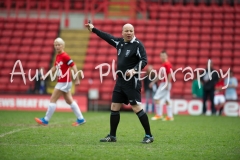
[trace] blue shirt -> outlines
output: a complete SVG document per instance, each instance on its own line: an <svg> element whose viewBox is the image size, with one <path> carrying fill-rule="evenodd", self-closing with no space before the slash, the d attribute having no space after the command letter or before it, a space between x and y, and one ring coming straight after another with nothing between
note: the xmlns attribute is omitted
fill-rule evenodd
<svg viewBox="0 0 240 160"><path fill-rule="evenodd" d="M226 97L237 97L237 95L236 88L227 88L225 94ZM229 80L229 84L228 85L236 85L237 87L238 84L237 79L234 77L230 77ZM226 86L228 81L228 78L225 78L224 82L225 84Z"/></svg>

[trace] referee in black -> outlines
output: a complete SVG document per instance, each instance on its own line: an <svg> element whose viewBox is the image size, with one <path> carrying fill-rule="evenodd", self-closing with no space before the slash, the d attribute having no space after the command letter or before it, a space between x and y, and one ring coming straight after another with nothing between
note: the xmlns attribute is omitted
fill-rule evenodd
<svg viewBox="0 0 240 160"><path fill-rule="evenodd" d="M140 105L141 101L141 83L138 79L138 75L141 69L143 69L147 64L147 58L145 49L142 43L135 37L134 32L134 27L130 24L125 24L122 29L122 38L117 38L94 27L94 24L89 23L84 25L91 31L117 49L117 75L118 77L113 91L112 98L111 110L110 119L110 133L104 138L99 141L102 142L117 142L116 136L116 132L120 119L120 113L119 113L122 103L126 104L130 103L133 110L137 115L145 131L145 135L141 143L149 143L153 142L153 137L151 133L148 117Z"/></svg>

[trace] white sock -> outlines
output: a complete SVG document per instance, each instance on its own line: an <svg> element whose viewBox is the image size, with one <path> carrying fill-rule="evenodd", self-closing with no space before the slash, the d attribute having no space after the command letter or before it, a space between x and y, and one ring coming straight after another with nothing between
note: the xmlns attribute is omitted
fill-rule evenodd
<svg viewBox="0 0 240 160"><path fill-rule="evenodd" d="M50 103L48 107L48 109L44 118L47 122L48 121L50 120L52 116L55 111L56 107L56 103Z"/></svg>
<svg viewBox="0 0 240 160"><path fill-rule="evenodd" d="M156 104L156 112L158 116L162 116L162 112L164 112L162 110L163 108L161 104Z"/></svg>
<svg viewBox="0 0 240 160"><path fill-rule="evenodd" d="M77 103L75 101L70 105L71 107L71 108L78 119L84 119L84 118Z"/></svg>
<svg viewBox="0 0 240 160"><path fill-rule="evenodd" d="M167 113L168 117L172 118L173 117L172 110L172 106L171 108L168 104L167 107Z"/></svg>

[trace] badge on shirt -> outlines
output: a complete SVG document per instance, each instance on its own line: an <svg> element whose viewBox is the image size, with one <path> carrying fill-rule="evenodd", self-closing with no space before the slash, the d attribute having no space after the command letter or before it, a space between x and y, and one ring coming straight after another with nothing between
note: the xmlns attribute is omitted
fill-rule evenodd
<svg viewBox="0 0 240 160"><path fill-rule="evenodd" d="M130 50L126 50L125 58L126 56L127 58L130 52Z"/></svg>
<svg viewBox="0 0 240 160"><path fill-rule="evenodd" d="M120 55L121 51L121 49L118 50L118 55Z"/></svg>

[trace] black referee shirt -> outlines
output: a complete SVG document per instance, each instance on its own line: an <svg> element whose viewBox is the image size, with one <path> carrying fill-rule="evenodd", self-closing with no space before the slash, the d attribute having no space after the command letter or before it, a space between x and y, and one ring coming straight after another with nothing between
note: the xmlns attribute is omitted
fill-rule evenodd
<svg viewBox="0 0 240 160"><path fill-rule="evenodd" d="M135 72L139 70L139 64L140 66L141 64L140 69L143 69L147 64L147 58L145 49L142 43L135 37L129 42L124 42L124 39L122 38L117 38L109 34L99 30L93 27L92 32L96 34L101 38L103 39L111 45L115 47L117 50L117 70L121 71L124 75L126 71L134 68ZM122 74L118 72L117 75L122 78Z"/></svg>

